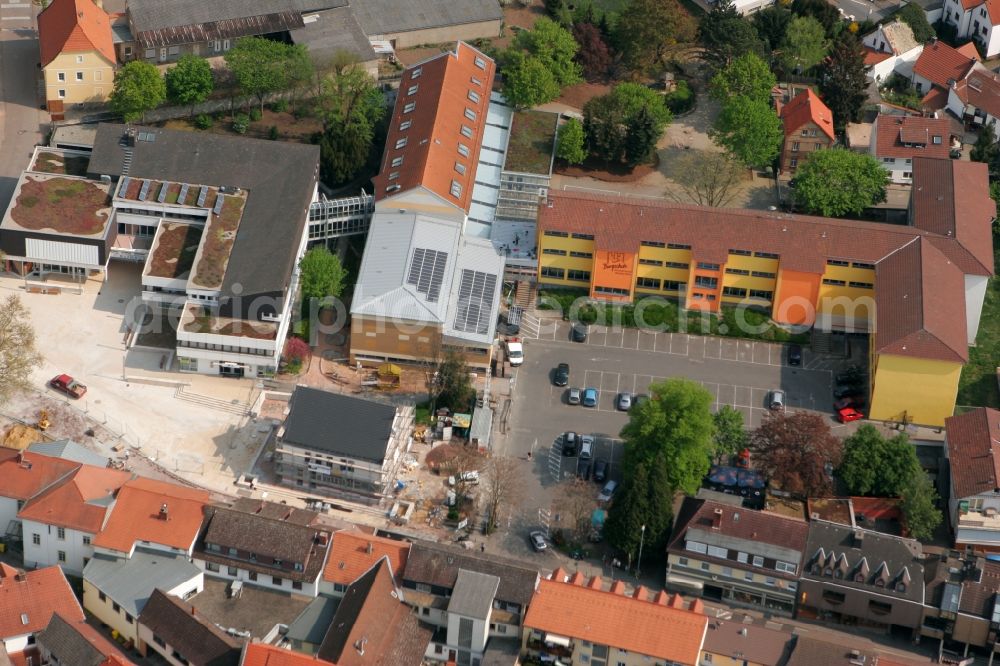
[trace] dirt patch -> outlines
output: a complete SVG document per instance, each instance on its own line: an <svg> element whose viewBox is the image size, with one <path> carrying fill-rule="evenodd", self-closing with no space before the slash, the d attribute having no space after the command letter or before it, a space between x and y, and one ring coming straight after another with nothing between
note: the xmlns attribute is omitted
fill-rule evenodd
<svg viewBox="0 0 1000 666"><path fill-rule="evenodd" d="M396 57L400 64L407 67L427 59L431 58L454 48L454 43L449 45L418 47L396 51Z"/></svg>
<svg viewBox="0 0 1000 666"><path fill-rule="evenodd" d="M630 170L622 165L608 166L596 158L590 157L581 165L569 165L560 160L556 161L554 172L563 175L573 177L585 177L606 182L636 182L657 171L659 164L659 159L657 155L652 163L636 166Z"/></svg>
<svg viewBox="0 0 1000 666"><path fill-rule="evenodd" d="M203 231L199 226L175 223L167 223L160 232L157 244L153 251L149 274L153 276L171 279L180 279L186 277L192 266Z"/></svg>
<svg viewBox="0 0 1000 666"><path fill-rule="evenodd" d="M277 140L310 143L313 135L323 129L319 121L310 117L297 118L290 112L275 112L269 109L265 109L260 120L251 122L246 132L243 136L262 139L272 139L271 127L277 128ZM156 124L164 128L198 132L203 131L230 136L239 134L232 130L232 122L229 114L214 119L212 126L206 130L201 130L195 127L191 119L175 119ZM247 113L243 110L237 110L237 113Z"/></svg>
<svg viewBox="0 0 1000 666"><path fill-rule="evenodd" d="M607 94L612 90L609 84L584 82L576 85L564 88L561 95L556 101L576 109L582 109L586 102L593 98Z"/></svg>
<svg viewBox="0 0 1000 666"><path fill-rule="evenodd" d="M77 156L68 156L46 151L38 152L37 158L33 166L33 170L46 173L77 176L86 176L88 165L89 167L89 157L76 155Z"/></svg>
<svg viewBox="0 0 1000 666"><path fill-rule="evenodd" d="M80 235L94 235L102 232L109 218L109 210L107 206L108 192L94 182L65 178L36 178L28 174L23 183L11 214L15 222L24 228L36 230L51 229L61 233Z"/></svg>

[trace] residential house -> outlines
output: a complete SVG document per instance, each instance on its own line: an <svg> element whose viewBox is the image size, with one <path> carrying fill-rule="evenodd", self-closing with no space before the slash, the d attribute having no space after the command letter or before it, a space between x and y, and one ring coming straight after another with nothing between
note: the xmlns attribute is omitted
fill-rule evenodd
<svg viewBox="0 0 1000 666"><path fill-rule="evenodd" d="M951 88L977 67L978 57L974 47L969 48L969 45L956 49L939 40L935 39L925 46L913 66L911 80L918 94L923 95L922 104L925 109L940 110L947 106Z"/></svg>
<svg viewBox="0 0 1000 666"><path fill-rule="evenodd" d="M406 604L403 590L398 587L391 572L387 557L383 558L348 588L340 602L331 624L318 650L318 658L343 666L362 666L366 664L392 664L402 666L419 666L433 631L421 622Z"/></svg>
<svg viewBox="0 0 1000 666"><path fill-rule="evenodd" d="M623 581L615 581L607 591L599 577L588 579L579 571L571 577L559 567L549 577L540 579L525 616L522 649L529 657L558 660L575 666L598 661L636 666L653 662L693 666L699 664L709 621L701 601L687 602L677 595L669 595L661 590L654 595L641 585L630 596L625 594Z"/></svg>
<svg viewBox="0 0 1000 666"><path fill-rule="evenodd" d="M38 15L38 37L40 52L40 63L44 80L46 108L50 111L53 120L63 120L65 108L71 105L106 102L112 92L117 61L115 54L110 18L98 0L53 0Z"/></svg>
<svg viewBox="0 0 1000 666"><path fill-rule="evenodd" d="M18 570L4 563L0 563L0 649L0 654L32 656L37 657L37 637L50 623L53 617L57 613L70 622L83 622L85 618L83 611L60 567L48 567L27 572Z"/></svg>
<svg viewBox="0 0 1000 666"><path fill-rule="evenodd" d="M412 406L395 406L307 387L299 386L294 390L283 426L279 429L275 458L276 470L282 484L368 504L376 503L391 493L403 457L410 449L414 411ZM358 336L358 330L353 330L352 337Z"/></svg>
<svg viewBox="0 0 1000 666"><path fill-rule="evenodd" d="M948 507L949 522L953 529L956 547L970 547L980 552L1000 552L1000 464L1000 410L982 407L946 419L945 455L948 460L950 476Z"/></svg>
<svg viewBox="0 0 1000 666"><path fill-rule="evenodd" d="M958 82L949 90L947 108L951 112L968 126L975 128L991 123L997 131L996 123L1000 115L1000 78L994 73L978 65L968 75Z"/></svg>
<svg viewBox="0 0 1000 666"><path fill-rule="evenodd" d="M481 640L484 627L489 635L485 645L487 652L493 640L515 637L520 634L525 611L530 603L539 578L538 571L529 565L515 560L485 554L471 555L467 551L447 545L418 541L412 544L402 576L405 599L421 620L437 628L427 652L428 658L440 661L472 658L472 645L461 627L474 627ZM498 581L492 596L488 613L484 610L484 599L491 594L493 578ZM457 641L454 633L455 617L462 632ZM480 575L470 576L461 572ZM451 605L454 599L454 612Z"/></svg>
<svg viewBox="0 0 1000 666"><path fill-rule="evenodd" d="M117 632L123 640L130 641L132 646L140 645L137 620L154 591L161 590L170 595L186 599L204 590L204 580L202 571L185 557L156 550L135 549L128 559L97 553L88 563L83 572L83 607L101 622Z"/></svg>
<svg viewBox="0 0 1000 666"><path fill-rule="evenodd" d="M69 461L29 452L21 452L14 449L0 447L0 476L3 480L0 490L0 529L6 535L17 537L22 536L22 526L17 514L30 499L58 480L65 478L78 468L79 464Z"/></svg>
<svg viewBox="0 0 1000 666"><path fill-rule="evenodd" d="M923 49L923 45L917 41L910 26L905 22L897 18L889 22L879 25L871 32L862 38L868 69L868 76L878 82L886 80L894 72L908 79L912 76L913 66Z"/></svg>
<svg viewBox="0 0 1000 666"><path fill-rule="evenodd" d="M894 629L910 631L915 638L918 634L923 615L924 583L923 551L920 543L914 540L818 520L810 521L806 560L799 584L798 617L812 618L888 631Z"/></svg>
<svg viewBox="0 0 1000 666"><path fill-rule="evenodd" d="M808 160L810 153L817 150L829 148L835 143L835 136L832 112L810 88L806 88L780 109L780 115L783 127L784 137L780 161L782 171L793 173L799 165Z"/></svg>
<svg viewBox="0 0 1000 666"><path fill-rule="evenodd" d="M946 644L963 644L989 650L993 659L1000 650L997 639L997 614L1000 610L997 593L1000 588L1000 564L983 556L957 551L942 550L940 554L928 557L925 563L926 573L924 613L920 631L920 637L937 639L942 647Z"/></svg>
<svg viewBox="0 0 1000 666"><path fill-rule="evenodd" d="M996 207L989 197L986 165L965 161L916 158L908 226L837 220L764 211L724 210L649 200L632 200L589 193L551 191L538 219L539 285L587 287L591 299L625 303L648 294L677 300L688 310L718 312L721 306L746 304L767 310L775 321L788 325L819 326L821 330L876 332L870 336L870 419L942 426L953 411L958 379L979 326L986 281L993 272L990 230ZM560 258L552 252L583 255L573 276L552 265ZM599 222L614 219L611 226Z"/></svg>
<svg viewBox="0 0 1000 666"><path fill-rule="evenodd" d="M911 184L913 179L913 160L918 157L938 159L949 159L952 140L950 119L941 118L879 114L872 125L870 152L889 173L893 183L902 184Z"/></svg>
<svg viewBox="0 0 1000 666"><path fill-rule="evenodd" d="M699 666L784 666L790 654L794 641L792 634L786 631L781 631L751 622L748 615L743 621L710 618L702 649Z"/></svg>
<svg viewBox="0 0 1000 666"><path fill-rule="evenodd" d="M157 589L153 591L138 617L138 648L145 656L150 650L160 655L170 666L238 666L241 655L242 642L226 634L211 621L198 613L195 607L176 597Z"/></svg>
<svg viewBox="0 0 1000 666"><path fill-rule="evenodd" d="M996 29L1000 24L1000 6L993 0L945 0L943 10L942 20L955 28L956 38L960 40L971 39L975 41L986 58L991 58L1000 52L1000 32Z"/></svg>
<svg viewBox="0 0 1000 666"><path fill-rule="evenodd" d="M339 530L331 536L332 541L320 584L320 593L341 597L348 586L384 557L388 557L391 573L400 579L405 568L411 544L409 542L371 535L359 530Z"/></svg>
<svg viewBox="0 0 1000 666"><path fill-rule="evenodd" d="M131 666L132 662L121 653L117 645L108 639L84 620L70 620L55 612L45 629L38 633L36 638L41 664L47 664L51 666Z"/></svg>
<svg viewBox="0 0 1000 666"><path fill-rule="evenodd" d="M809 525L802 520L762 511L756 511L708 500L686 497L678 514L667 551L666 588L693 592L709 599L720 599L730 605L756 607L789 616L794 612L797 587Z"/></svg>
<svg viewBox="0 0 1000 666"><path fill-rule="evenodd" d="M133 477L133 473L88 465L82 465L76 470L51 485L28 501L18 514L24 532L23 553L25 566L35 567L55 565L63 567L66 572L79 576L94 552L92 540L102 529L118 490Z"/></svg>
<svg viewBox="0 0 1000 666"><path fill-rule="evenodd" d="M272 508L284 509L284 513L276 516L240 508L210 507L207 511L206 525L193 553L194 563L209 576L231 580L314 598L318 593L319 579L326 563L330 536L330 532L313 524L318 514L271 503Z"/></svg>

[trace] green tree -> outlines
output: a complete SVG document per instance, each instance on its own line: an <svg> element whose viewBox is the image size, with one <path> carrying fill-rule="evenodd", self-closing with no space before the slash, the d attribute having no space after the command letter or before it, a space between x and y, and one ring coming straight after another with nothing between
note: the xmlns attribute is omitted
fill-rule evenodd
<svg viewBox="0 0 1000 666"><path fill-rule="evenodd" d="M444 355L437 369L436 379L438 391L435 404L432 405L432 413L437 406L444 406L455 412L465 413L470 409L472 401L475 396L475 390L471 383L469 368L465 361L464 357L455 351L449 350Z"/></svg>
<svg viewBox="0 0 1000 666"><path fill-rule="evenodd" d="M762 53L763 46L753 25L745 18L738 13L732 0L721 0L713 5L713 9L702 17L698 30L698 38L704 48L703 59L716 69L728 66L735 58L748 53Z"/></svg>
<svg viewBox="0 0 1000 666"><path fill-rule="evenodd" d="M301 272L300 285L302 300L302 317L308 319L309 315L318 311L319 302L329 297L338 298L343 291L346 272L337 256L330 253L325 246L317 246L307 251L298 264ZM314 302L317 306L313 309Z"/></svg>
<svg viewBox="0 0 1000 666"><path fill-rule="evenodd" d="M666 482L670 493L681 491L690 494L696 492L709 468L714 449L713 444L714 425L710 408L713 402L711 394L699 384L686 379L675 378L652 384L649 388L652 399L643 403L631 413L629 422L622 428L621 435L625 442L625 454L622 465L623 476L627 477L643 463L647 467L660 456L669 463L666 470Z"/></svg>
<svg viewBox="0 0 1000 666"><path fill-rule="evenodd" d="M766 49L769 53L778 49L784 40L788 25L792 17L792 13L780 5L774 5L756 12L752 18L752 24L756 30Z"/></svg>
<svg viewBox="0 0 1000 666"><path fill-rule="evenodd" d="M1000 145L997 144L997 139L993 123L985 123L980 131L980 133L970 153L970 160L988 164L991 172L995 171L995 168L1000 157Z"/></svg>
<svg viewBox="0 0 1000 666"><path fill-rule="evenodd" d="M590 152L602 156L608 164L619 163L634 165L650 155L663 131L672 118L660 95L643 85L631 83L623 83L616 86L609 94L589 100L583 108L584 119L583 126Z"/></svg>
<svg viewBox="0 0 1000 666"><path fill-rule="evenodd" d="M669 52L678 45L691 43L695 38L697 27L690 15L677 0L632 0L621 13L615 27L616 44L626 66L635 71L645 71L656 65L662 64Z"/></svg>
<svg viewBox="0 0 1000 666"><path fill-rule="evenodd" d="M865 70L863 46L856 35L849 30L844 30L834 40L830 55L823 66L820 84L820 93L832 112L835 125L838 129L843 129L847 123L858 121L863 107L867 99L867 82Z"/></svg>
<svg viewBox="0 0 1000 666"><path fill-rule="evenodd" d="M851 494L885 497L899 497L905 488L909 487L915 475L923 473L916 455L916 450L903 432L887 440L872 424L864 424L853 434L844 440L843 457L837 474L845 484Z"/></svg>
<svg viewBox="0 0 1000 666"><path fill-rule="evenodd" d="M821 23L826 35L832 36L836 30L837 26L841 24L841 19L836 7L825 0L793 0L790 7L792 14L802 17L810 17Z"/></svg>
<svg viewBox="0 0 1000 666"><path fill-rule="evenodd" d="M811 16L795 16L788 25L784 42L782 43L779 61L789 72L804 72L819 64L829 51L829 42L826 38L826 33L821 23Z"/></svg>
<svg viewBox="0 0 1000 666"><path fill-rule="evenodd" d="M169 68L164 75L166 87L167 98L174 104L191 107L190 115L194 116L194 106L206 100L213 90L214 82L212 70L207 60L198 56L190 54L184 54L174 66Z"/></svg>
<svg viewBox="0 0 1000 666"><path fill-rule="evenodd" d="M840 148L813 151L806 163L797 169L794 202L810 213L831 217L860 214L864 209L885 200L889 174L874 157Z"/></svg>
<svg viewBox="0 0 1000 666"><path fill-rule="evenodd" d="M627 553L630 560L636 557L642 533L642 528L649 515L649 499L650 490L648 466L646 462L640 462L623 475L622 482L610 507L603 529L604 536L610 544Z"/></svg>
<svg viewBox="0 0 1000 666"><path fill-rule="evenodd" d="M770 103L772 91L777 82L776 78L768 64L755 53L748 53L736 58L728 65L714 76L710 83L710 94L721 103L738 96Z"/></svg>
<svg viewBox="0 0 1000 666"><path fill-rule="evenodd" d="M941 511L937 507L938 495L928 476L922 471L914 475L910 483L903 491L901 495L901 507L910 537L923 541L930 540L933 536L935 530L942 521Z"/></svg>
<svg viewBox="0 0 1000 666"><path fill-rule="evenodd" d="M384 97L380 91L375 80L352 60L342 60L313 78L313 110L323 126L318 142L321 150L321 169L323 180L333 185L346 183L353 179L369 159L372 153L376 134L386 113Z"/></svg>
<svg viewBox="0 0 1000 666"><path fill-rule="evenodd" d="M674 492L672 488L668 470L670 466L662 453L648 463L647 513L644 522L646 527L643 548L643 560L651 557L656 560L662 559L660 554L664 553L671 533Z"/></svg>
<svg viewBox="0 0 1000 666"><path fill-rule="evenodd" d="M551 101L560 95L561 88L554 74L543 62L520 51L509 51L502 57L503 91L505 99L517 109L525 109Z"/></svg>
<svg viewBox="0 0 1000 666"><path fill-rule="evenodd" d="M582 81L580 65L574 59L580 47L570 31L550 19L544 17L537 20L532 29L518 32L513 41L513 47L540 61L551 72L560 87L573 85Z"/></svg>
<svg viewBox="0 0 1000 666"><path fill-rule="evenodd" d="M303 45L291 45L260 37L245 37L237 40L233 48L226 53L224 58L228 68L232 71L238 85L243 94L255 96L258 100L262 112L265 98L270 94L289 89L309 79L312 69L311 61Z"/></svg>
<svg viewBox="0 0 1000 666"><path fill-rule="evenodd" d="M574 118L570 118L559 127L556 151L556 156L570 164L581 164L586 158L585 139L582 122Z"/></svg>
<svg viewBox="0 0 1000 666"><path fill-rule="evenodd" d="M896 17L906 23L911 29L917 42L920 43L926 43L936 36L934 29L929 22L925 11L920 5L912 4L906 4L896 13Z"/></svg>
<svg viewBox="0 0 1000 666"><path fill-rule="evenodd" d="M733 157L749 167L764 167L772 163L777 156L784 136L780 119L768 102L744 97L732 97L723 106L711 134L714 141L725 148Z"/></svg>
<svg viewBox="0 0 1000 666"><path fill-rule="evenodd" d="M749 437L746 431L743 414L738 410L728 405L723 405L713 416L713 439L716 459L723 460L733 457L749 446Z"/></svg>
<svg viewBox="0 0 1000 666"><path fill-rule="evenodd" d="M164 80L156 66L143 61L135 60L127 63L116 72L113 90L110 96L109 103L112 110L123 117L126 122L141 120L146 112L157 107L166 100L166 86Z"/></svg>
<svg viewBox="0 0 1000 666"><path fill-rule="evenodd" d="M43 358L36 348L34 330L30 322L30 313L15 293L4 298L0 305L0 405L4 404L16 392L28 389L32 372L41 365Z"/></svg>

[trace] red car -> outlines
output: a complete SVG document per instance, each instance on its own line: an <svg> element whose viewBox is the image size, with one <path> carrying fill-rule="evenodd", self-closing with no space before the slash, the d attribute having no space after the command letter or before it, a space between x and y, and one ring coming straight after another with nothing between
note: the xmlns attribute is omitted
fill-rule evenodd
<svg viewBox="0 0 1000 666"><path fill-rule="evenodd" d="M66 374L62 374L53 378L49 383L50 387L63 393L74 399L78 399L87 393L87 387Z"/></svg>
<svg viewBox="0 0 1000 666"><path fill-rule="evenodd" d="M847 407L837 411L837 420L842 423L846 423L858 420L865 419L864 415L860 412L851 407Z"/></svg>

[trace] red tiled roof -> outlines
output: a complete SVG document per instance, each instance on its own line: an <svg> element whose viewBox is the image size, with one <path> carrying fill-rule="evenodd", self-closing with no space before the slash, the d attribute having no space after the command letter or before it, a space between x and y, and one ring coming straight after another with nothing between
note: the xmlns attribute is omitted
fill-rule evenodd
<svg viewBox="0 0 1000 666"><path fill-rule="evenodd" d="M358 531L343 530L334 533L323 576L325 581L347 585L353 582L366 572L385 555L389 558L393 575L398 575L405 566L410 544L407 542L367 535Z"/></svg>
<svg viewBox="0 0 1000 666"><path fill-rule="evenodd" d="M995 117L1000 117L1000 82L994 73L977 69L968 74L965 78L957 83L955 87L955 93L961 101L987 113Z"/></svg>
<svg viewBox="0 0 1000 666"><path fill-rule="evenodd" d="M832 112L811 89L807 88L788 103L781 112L785 135L788 136L796 132L806 123L811 122L818 126L831 140L835 139Z"/></svg>
<svg viewBox="0 0 1000 666"><path fill-rule="evenodd" d="M924 237L914 240L876 264L876 305L875 348L878 353L924 358L964 364L968 357L968 349L964 292L964 277L962 271Z"/></svg>
<svg viewBox="0 0 1000 666"><path fill-rule="evenodd" d="M914 65L914 73L945 89L950 88L950 81L962 80L976 61L939 40L926 45Z"/></svg>
<svg viewBox="0 0 1000 666"><path fill-rule="evenodd" d="M315 657L261 643L250 643L245 646L241 661L241 666L334 666L333 664Z"/></svg>
<svg viewBox="0 0 1000 666"><path fill-rule="evenodd" d="M121 486L133 477L131 473L110 469L84 465L70 475L27 502L17 516L22 519L70 528L93 534L100 530L104 522L108 504L93 501L112 497Z"/></svg>
<svg viewBox="0 0 1000 666"><path fill-rule="evenodd" d="M42 67L48 66L61 52L76 52L97 51L113 65L116 61L109 15L91 0L52 0L54 1L37 16Z"/></svg>
<svg viewBox="0 0 1000 666"><path fill-rule="evenodd" d="M57 565L15 575L2 571L0 577L0 640L39 632L47 626L53 614L57 612L68 621L81 621L85 619L83 611L61 569Z"/></svg>
<svg viewBox="0 0 1000 666"><path fill-rule="evenodd" d="M878 51L869 47L864 47L865 56L864 61L864 66L871 66L884 61L894 56L890 53Z"/></svg>
<svg viewBox="0 0 1000 666"><path fill-rule="evenodd" d="M635 597L596 588L581 581L576 584L563 581L566 572L558 568L551 578L540 579L523 622L525 628L605 645L656 658L693 666L698 662L708 623L708 617L696 610L694 604L690 610L678 595L670 599L662 593L648 601L643 587L639 589Z"/></svg>
<svg viewBox="0 0 1000 666"><path fill-rule="evenodd" d="M379 175L373 179L376 199L381 199L422 186L444 200L468 212L486 120L495 70L494 61L464 42L458 42L456 49L408 68L402 78L389 130ZM452 182L457 182L462 189L459 197L452 194ZM465 156L459 153L459 144L467 146L469 154ZM471 111L475 119L467 117L466 110ZM463 128L467 128L469 136L462 135ZM400 129L406 121L410 123L405 129ZM397 167L392 162L401 159ZM465 171L461 174L456 165ZM410 104L415 105L407 113ZM408 94L414 86L416 91Z"/></svg>
<svg viewBox="0 0 1000 666"><path fill-rule="evenodd" d="M121 488L104 529L93 538L93 546L129 553L137 540L147 541L179 549L186 550L193 544L202 525L204 508L209 501L209 492L141 477L125 483ZM164 504L167 508L167 516L165 520L161 517L161 508Z"/></svg>
<svg viewBox="0 0 1000 666"><path fill-rule="evenodd" d="M977 62L980 62L980 58L978 50L974 42L970 41L956 48L957 52Z"/></svg>
<svg viewBox="0 0 1000 666"><path fill-rule="evenodd" d="M921 106L923 109L937 111L946 107L949 95L949 90L936 86L932 86L930 90L921 100Z"/></svg>
<svg viewBox="0 0 1000 666"><path fill-rule="evenodd" d="M945 420L947 449L950 464L951 484L954 496L959 499L972 497L982 493L991 493L1000 487L1000 411L981 407L960 415L950 417Z"/></svg>
<svg viewBox="0 0 1000 666"><path fill-rule="evenodd" d="M28 452L19 452L13 449L0 448L0 478L3 482L0 486L0 496L26 501L49 486L81 466L80 463Z"/></svg>
<svg viewBox="0 0 1000 666"><path fill-rule="evenodd" d="M872 125L876 136L875 147L875 156L879 158L887 157L911 159L918 156L930 158L948 159L950 150L950 122L944 118L937 118L880 114Z"/></svg>

